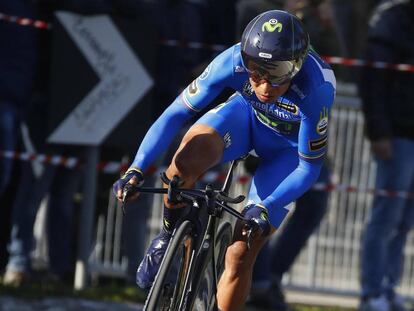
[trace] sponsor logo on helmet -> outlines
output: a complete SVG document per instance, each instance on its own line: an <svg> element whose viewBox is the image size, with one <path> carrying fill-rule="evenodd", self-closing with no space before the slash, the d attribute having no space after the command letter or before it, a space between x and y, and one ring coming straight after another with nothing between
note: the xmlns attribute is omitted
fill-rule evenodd
<svg viewBox="0 0 414 311"><path fill-rule="evenodd" d="M266 59L270 59L272 58L272 54L261 52L259 53L259 57L266 58Z"/></svg>
<svg viewBox="0 0 414 311"><path fill-rule="evenodd" d="M320 114L320 119L318 123L317 124L316 130L319 135L324 135L327 133L328 125L328 110L325 106Z"/></svg>
<svg viewBox="0 0 414 311"><path fill-rule="evenodd" d="M200 80L203 80L207 78L210 72L212 64L211 66L211 64L209 65L208 66L199 77Z"/></svg>
<svg viewBox="0 0 414 311"><path fill-rule="evenodd" d="M281 32L283 27L282 23L278 22L277 19L270 19L269 21L264 23L262 26L262 32L266 32L265 31L273 33L276 29L279 33Z"/></svg>

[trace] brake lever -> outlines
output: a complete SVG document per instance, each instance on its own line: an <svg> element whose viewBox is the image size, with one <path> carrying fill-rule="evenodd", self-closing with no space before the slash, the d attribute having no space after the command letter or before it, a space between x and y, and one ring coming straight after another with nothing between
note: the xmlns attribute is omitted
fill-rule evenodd
<svg viewBox="0 0 414 311"><path fill-rule="evenodd" d="M220 192L219 194L218 192L217 199L220 201L233 204L237 204L243 202L246 196L240 195L234 198L230 197L222 192Z"/></svg>
<svg viewBox="0 0 414 311"><path fill-rule="evenodd" d="M250 226L249 230L247 230L247 247L249 251L251 248L251 240L253 232L253 228Z"/></svg>
<svg viewBox="0 0 414 311"><path fill-rule="evenodd" d="M128 183L124 186L122 200L122 209L124 216L126 213L126 203L127 198L134 194L138 192L139 187L135 185Z"/></svg>
<svg viewBox="0 0 414 311"><path fill-rule="evenodd" d="M246 233L246 241L248 250L252 249L251 248L251 241L253 237L253 233L256 231L255 224L249 221L245 223L244 228L244 229Z"/></svg>

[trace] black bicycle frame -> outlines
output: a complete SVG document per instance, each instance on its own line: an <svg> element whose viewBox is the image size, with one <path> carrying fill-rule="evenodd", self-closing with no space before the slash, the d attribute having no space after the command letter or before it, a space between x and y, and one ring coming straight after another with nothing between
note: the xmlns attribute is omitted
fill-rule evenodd
<svg viewBox="0 0 414 311"><path fill-rule="evenodd" d="M185 281L183 295L179 304L179 310L191 310L195 301L198 288L200 285L204 272L210 263L213 271L213 296L217 293L218 274L217 267L215 250L216 242L216 235L219 223L219 220L222 216L224 210L239 219L245 220L242 214L229 206L225 203L239 203L244 200L244 196L240 196L234 199L227 196L230 189L234 168L237 166L238 160L232 162L221 190L213 190L210 185L206 186L205 190L200 190L173 188L181 186L178 179L174 178L170 182L165 175L162 177L163 181L169 183L169 188L139 188L138 191L142 193L154 193L167 194L170 200L177 198L192 204L188 213L182 220L190 220L194 225L194 229L196 240L191 260L189 272ZM207 224L204 226L198 226L199 220L207 214ZM201 239L199 238L201 234L203 235Z"/></svg>

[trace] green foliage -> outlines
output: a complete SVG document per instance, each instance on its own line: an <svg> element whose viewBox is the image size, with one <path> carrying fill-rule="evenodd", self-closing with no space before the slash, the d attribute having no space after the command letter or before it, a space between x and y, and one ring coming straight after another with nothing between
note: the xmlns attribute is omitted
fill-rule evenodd
<svg viewBox="0 0 414 311"><path fill-rule="evenodd" d="M352 311L353 309L342 308L340 307L316 306L310 306L298 305L294 305L293 307L293 311Z"/></svg>

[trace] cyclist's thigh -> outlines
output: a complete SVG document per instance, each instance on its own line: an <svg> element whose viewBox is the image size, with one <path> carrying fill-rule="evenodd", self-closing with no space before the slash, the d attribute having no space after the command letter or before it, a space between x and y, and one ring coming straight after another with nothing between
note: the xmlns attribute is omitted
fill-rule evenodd
<svg viewBox="0 0 414 311"><path fill-rule="evenodd" d="M250 130L251 109L240 95L235 94L229 98L226 102L209 111L200 118L196 123L206 125L213 128L222 138L224 142L224 150L221 162L224 163L240 157L248 153L251 149L251 128Z"/></svg>
<svg viewBox="0 0 414 311"><path fill-rule="evenodd" d="M293 147L280 150L271 158L262 159L257 169L253 178L249 194L249 203L259 203L271 194L278 186L297 166L299 162L297 148ZM275 209L269 209L269 219L273 225L276 221Z"/></svg>

